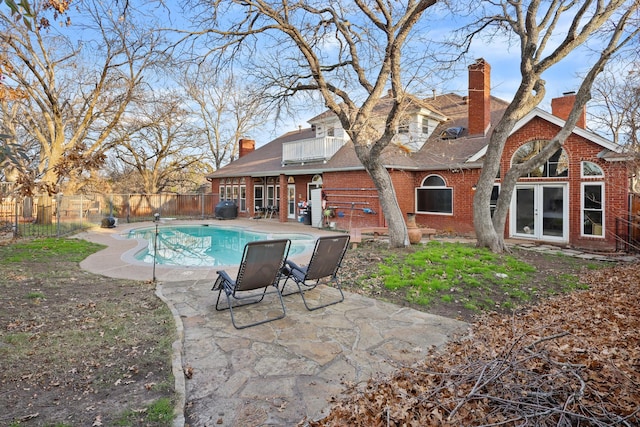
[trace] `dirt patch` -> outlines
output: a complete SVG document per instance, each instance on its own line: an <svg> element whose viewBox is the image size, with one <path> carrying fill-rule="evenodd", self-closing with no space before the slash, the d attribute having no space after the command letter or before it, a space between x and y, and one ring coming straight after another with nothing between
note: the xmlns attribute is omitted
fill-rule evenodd
<svg viewBox="0 0 640 427"><path fill-rule="evenodd" d="M446 300L436 299L428 306L408 302L404 291L387 289L380 276L376 275L377 267L384 259L393 256L401 261L409 252L420 250L420 246L396 249L390 248L385 241L367 241L348 251L343 262L340 272L341 283L344 288L352 292L383 300L422 311L470 322L483 312L492 311L503 314L510 314L528 306L534 305L542 299L567 292L574 281L569 279L606 267L614 266L611 262L589 260L566 256L551 255L530 250L514 249L510 255L531 265L536 269L527 282L520 283L520 287L527 298L514 300L512 296L494 290L486 292L483 299L490 302L490 308L485 304L481 311L476 304L470 304L470 300L477 297L466 295L464 289L453 289L448 291Z"/></svg>
<svg viewBox="0 0 640 427"><path fill-rule="evenodd" d="M170 342L174 341L175 327L168 308L155 296L153 284L106 278L88 273L80 269L77 263L57 259L47 262L0 263L0 408L0 425L48 426L53 425L85 426L120 425L171 425L167 422L149 423L148 406L162 398L170 399L174 396L171 368Z"/></svg>

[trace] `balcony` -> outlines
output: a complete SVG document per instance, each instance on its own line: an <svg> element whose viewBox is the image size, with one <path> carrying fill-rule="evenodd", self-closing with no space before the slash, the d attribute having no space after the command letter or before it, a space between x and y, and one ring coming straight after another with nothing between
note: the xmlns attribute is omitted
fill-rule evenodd
<svg viewBox="0 0 640 427"><path fill-rule="evenodd" d="M313 162L327 161L343 146L346 141L342 138L332 137L320 137L283 143L282 148L282 159L283 165L287 164Z"/></svg>

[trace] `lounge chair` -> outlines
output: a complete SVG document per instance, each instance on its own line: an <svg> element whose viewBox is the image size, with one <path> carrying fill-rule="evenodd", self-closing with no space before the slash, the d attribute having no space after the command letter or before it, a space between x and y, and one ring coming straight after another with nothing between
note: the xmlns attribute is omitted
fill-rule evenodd
<svg viewBox="0 0 640 427"><path fill-rule="evenodd" d="M284 303L278 286L281 274L290 246L290 240L286 239L279 240L256 241L245 244L242 259L236 279L234 281L225 270L217 271L218 277L212 289L213 291L218 290L218 297L216 303L216 310L221 311L229 309L234 328L241 329L284 318L286 314ZM274 292L278 295L282 309L281 315L241 326L237 325L234 315L234 309L242 306L261 302L270 287L274 287ZM220 296L224 292L227 299L227 307L220 307ZM252 292L260 289L264 290L261 292Z"/></svg>
<svg viewBox="0 0 640 427"><path fill-rule="evenodd" d="M317 239L313 253L307 266L300 266L290 260L286 261L283 273L286 277L281 290L282 294L290 278L295 282L301 295L306 308L311 311L344 301L344 297L337 274L349 244L349 235L343 235L341 236L325 236ZM329 284L333 283L340 294L340 298L311 308L305 297L305 292L314 288L323 283Z"/></svg>

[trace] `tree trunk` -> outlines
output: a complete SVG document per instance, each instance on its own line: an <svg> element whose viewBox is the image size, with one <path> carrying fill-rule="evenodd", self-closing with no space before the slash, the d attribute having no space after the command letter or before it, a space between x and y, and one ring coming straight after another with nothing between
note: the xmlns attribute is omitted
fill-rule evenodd
<svg viewBox="0 0 640 427"><path fill-rule="evenodd" d="M356 151L362 163L369 174L377 190L380 204L388 226L389 238L390 246L394 248L408 247L410 244L406 225L403 214L399 206L391 178L386 168L377 159L372 160L366 156L366 147L360 147L356 146Z"/></svg>

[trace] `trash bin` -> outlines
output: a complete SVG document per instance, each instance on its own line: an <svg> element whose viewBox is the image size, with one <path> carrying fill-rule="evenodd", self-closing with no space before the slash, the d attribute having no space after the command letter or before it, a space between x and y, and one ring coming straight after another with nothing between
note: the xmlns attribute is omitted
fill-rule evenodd
<svg viewBox="0 0 640 427"><path fill-rule="evenodd" d="M104 218L103 218L101 222L101 227L104 228L115 228L117 224L117 219L112 216Z"/></svg>
<svg viewBox="0 0 640 427"><path fill-rule="evenodd" d="M308 208L303 212L304 224L306 225L310 225L312 224L311 211L311 210L312 209Z"/></svg>
<svg viewBox="0 0 640 427"><path fill-rule="evenodd" d="M215 217L218 219L233 219L237 218L238 214L238 208L234 201L226 200L228 201L221 201L216 205L215 210Z"/></svg>

